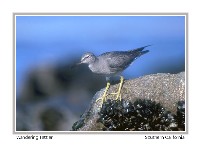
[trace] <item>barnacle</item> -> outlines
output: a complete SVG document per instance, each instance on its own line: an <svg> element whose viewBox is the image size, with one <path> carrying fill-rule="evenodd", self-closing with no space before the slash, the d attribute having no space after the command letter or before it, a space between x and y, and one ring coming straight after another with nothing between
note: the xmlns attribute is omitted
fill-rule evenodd
<svg viewBox="0 0 200 146"><path fill-rule="evenodd" d="M185 130L185 112L184 101L182 101L178 102L177 111L177 115L173 114L169 111L168 111L158 103L154 101L142 99L138 99L133 103L129 101L119 100L112 100L108 99L107 101L103 103L102 107L99 113L100 119L99 117L98 122L102 123L104 126L101 130L108 131L172 131Z"/></svg>

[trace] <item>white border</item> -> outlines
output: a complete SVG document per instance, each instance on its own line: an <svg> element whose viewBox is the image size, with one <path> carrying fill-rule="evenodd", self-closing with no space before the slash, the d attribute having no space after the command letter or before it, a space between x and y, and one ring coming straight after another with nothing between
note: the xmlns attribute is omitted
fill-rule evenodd
<svg viewBox="0 0 200 146"><path fill-rule="evenodd" d="M14 106L14 111L13 134L188 134L188 111L188 104L187 81L188 77L187 76L187 60L188 40L188 13L13 13L13 31L14 35L13 41L14 47L13 45L14 53L14 63L13 61L14 67L14 90L14 103L13 108ZM186 106L185 117L185 131L16 131L16 82L16 17L19 16L67 16L185 16L185 86L185 102Z"/></svg>

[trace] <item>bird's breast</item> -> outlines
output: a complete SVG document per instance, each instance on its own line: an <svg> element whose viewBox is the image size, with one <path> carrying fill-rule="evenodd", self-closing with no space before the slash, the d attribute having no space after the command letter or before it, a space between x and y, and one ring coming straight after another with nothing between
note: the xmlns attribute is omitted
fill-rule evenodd
<svg viewBox="0 0 200 146"><path fill-rule="evenodd" d="M91 64L90 63L89 68L93 73L101 74L105 74L106 75L111 73L107 67L105 66L102 65L104 64L99 65Z"/></svg>

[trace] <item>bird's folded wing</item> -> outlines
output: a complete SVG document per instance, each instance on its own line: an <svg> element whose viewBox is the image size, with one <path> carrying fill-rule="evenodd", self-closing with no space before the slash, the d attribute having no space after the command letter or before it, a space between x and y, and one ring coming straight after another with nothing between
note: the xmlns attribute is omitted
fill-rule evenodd
<svg viewBox="0 0 200 146"><path fill-rule="evenodd" d="M117 72L122 71L130 65L133 60L133 59L130 55L122 54L117 54L119 55L114 55L109 57L108 59L107 57L107 62L111 71L113 72Z"/></svg>

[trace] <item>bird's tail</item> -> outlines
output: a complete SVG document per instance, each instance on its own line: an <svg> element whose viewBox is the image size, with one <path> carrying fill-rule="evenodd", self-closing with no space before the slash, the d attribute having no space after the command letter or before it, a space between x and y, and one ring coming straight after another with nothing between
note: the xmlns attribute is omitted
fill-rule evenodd
<svg viewBox="0 0 200 146"><path fill-rule="evenodd" d="M137 54L137 56L140 56L149 52L149 50L144 50L147 47L151 46L151 45L147 45L148 46L140 47L140 48L136 48L137 49L131 50L129 52L130 52L136 55ZM143 50L144 50L144 51Z"/></svg>

